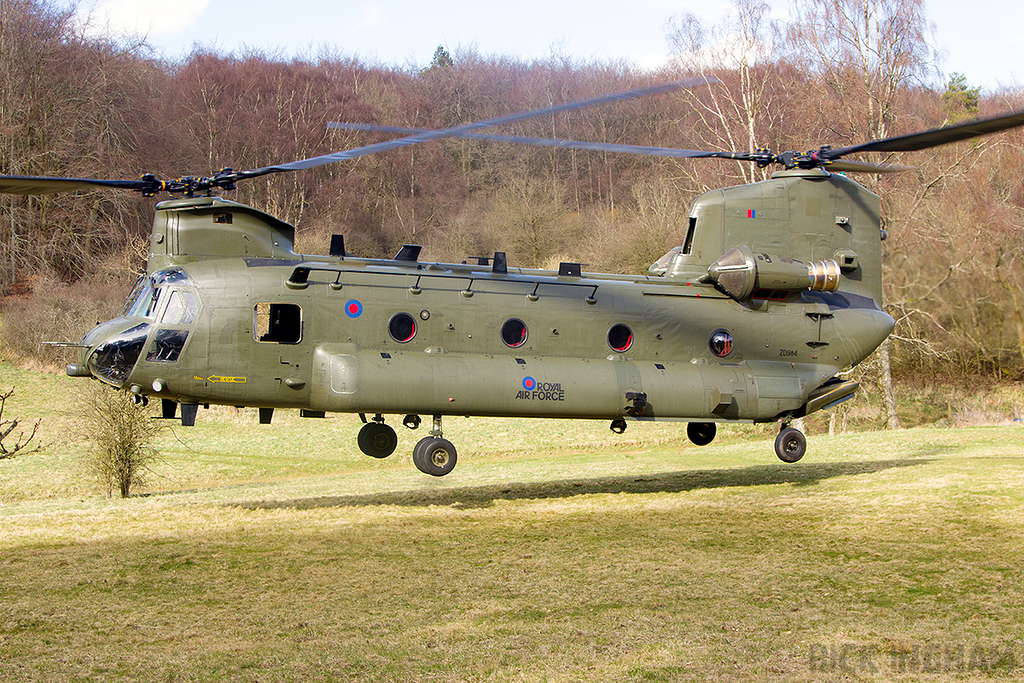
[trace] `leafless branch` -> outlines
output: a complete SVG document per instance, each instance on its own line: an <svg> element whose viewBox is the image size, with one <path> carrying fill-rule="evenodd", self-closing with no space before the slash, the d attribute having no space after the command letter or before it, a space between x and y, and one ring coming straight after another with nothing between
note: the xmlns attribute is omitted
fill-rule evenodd
<svg viewBox="0 0 1024 683"><path fill-rule="evenodd" d="M23 431L19 431L13 445L4 445L4 440L16 430L19 424L19 419L3 420L3 414L6 402L14 393L14 388L4 393L0 393L0 459L8 459L20 454L25 454L41 451L42 447L38 445L30 449L29 445L37 433L41 420L37 420L33 426L31 432L26 438Z"/></svg>

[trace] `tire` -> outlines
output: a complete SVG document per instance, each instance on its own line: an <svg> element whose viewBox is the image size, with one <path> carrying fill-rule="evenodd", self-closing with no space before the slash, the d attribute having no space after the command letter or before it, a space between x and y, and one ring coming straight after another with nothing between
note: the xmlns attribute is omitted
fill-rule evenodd
<svg viewBox="0 0 1024 683"><path fill-rule="evenodd" d="M800 430L790 427L780 432L775 441L775 450L778 457L783 461L789 463L794 463L800 460L806 452L806 439L804 434Z"/></svg>
<svg viewBox="0 0 1024 683"><path fill-rule="evenodd" d="M375 422L366 423L360 430L357 439L358 446L363 453L374 458L386 458L395 451L398 441L396 432L387 424Z"/></svg>
<svg viewBox="0 0 1024 683"><path fill-rule="evenodd" d="M416 467L423 473L438 477L446 475L454 469L457 461L457 453L455 447L450 441L437 437L426 437L418 442L413 451L413 460Z"/></svg>
<svg viewBox="0 0 1024 683"><path fill-rule="evenodd" d="M424 447L434 440L435 437L427 436L419 440L414 447L412 456L413 462L417 469L424 473L428 473L425 468L422 452Z"/></svg>
<svg viewBox="0 0 1024 683"><path fill-rule="evenodd" d="M712 422L691 422L687 424L687 435L691 442L698 446L705 446L711 443L715 438L717 431L717 425Z"/></svg>

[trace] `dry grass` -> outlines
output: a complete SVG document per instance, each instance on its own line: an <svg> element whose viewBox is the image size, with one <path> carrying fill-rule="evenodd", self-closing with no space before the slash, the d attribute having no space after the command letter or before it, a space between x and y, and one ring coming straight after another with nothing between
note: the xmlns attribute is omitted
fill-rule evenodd
<svg viewBox="0 0 1024 683"><path fill-rule="evenodd" d="M774 460L769 439L734 433L704 450L684 445L677 426L632 426L624 441L601 424L452 420L447 433L464 454L452 476L437 480L415 472L406 454L378 462L355 454L354 424L345 417L313 422L287 416L260 430L250 415L225 410L203 413L195 431L181 430L164 443L163 480L148 496L121 501L93 494L74 479L75 445L55 445L49 453L0 464L0 565L5 586L0 608L0 679L11 680L649 681L706 680L1016 680L1024 666L1024 472L1019 427L912 430L811 438L806 460L790 467ZM56 393L65 381L39 376L39 384ZM3 367L0 383L23 378ZM403 452L417 435L403 434Z"/></svg>

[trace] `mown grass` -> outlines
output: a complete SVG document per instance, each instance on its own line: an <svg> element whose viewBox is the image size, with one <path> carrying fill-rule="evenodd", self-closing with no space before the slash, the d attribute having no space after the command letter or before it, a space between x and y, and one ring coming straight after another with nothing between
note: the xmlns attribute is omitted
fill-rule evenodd
<svg viewBox="0 0 1024 683"><path fill-rule="evenodd" d="M439 480L416 472L407 454L419 433L403 431L399 454L380 462L357 454L351 417L309 420L281 414L269 428L231 410L204 411L196 428L167 434L146 496L108 500L81 479L73 421L56 409L75 381L0 367L0 385L18 386L14 411L43 413L47 452L0 463L0 680L478 681L1015 680L1024 668L1024 464L1020 427L929 428L809 438L809 454L795 466L779 463L771 451L771 436L748 427L727 432L709 448L690 447L680 425L634 425L620 438L602 424L460 419L446 421L446 435L460 447L460 466Z"/></svg>

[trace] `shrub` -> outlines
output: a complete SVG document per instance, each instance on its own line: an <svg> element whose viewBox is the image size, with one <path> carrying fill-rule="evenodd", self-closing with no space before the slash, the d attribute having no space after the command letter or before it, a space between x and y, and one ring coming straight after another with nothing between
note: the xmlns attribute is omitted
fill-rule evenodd
<svg viewBox="0 0 1024 683"><path fill-rule="evenodd" d="M5 298L0 305L0 356L10 361L22 363L33 361L45 366L58 367L69 361L67 349L44 344L43 342L78 342L94 324L117 317L136 273L128 269L99 274L89 279L66 285L51 275L35 276L22 294Z"/></svg>
<svg viewBox="0 0 1024 683"><path fill-rule="evenodd" d="M128 392L116 390L94 382L83 394L78 411L79 423L90 446L86 458L89 467L111 495L116 488L123 499L129 497L131 489L145 483L144 475L158 455L152 444L164 425L154 419L147 408L136 403Z"/></svg>

